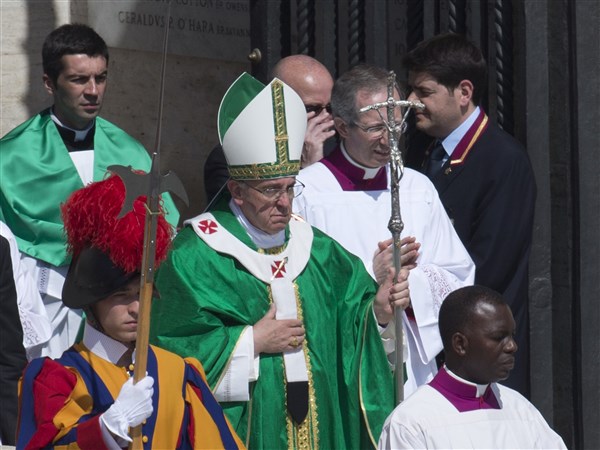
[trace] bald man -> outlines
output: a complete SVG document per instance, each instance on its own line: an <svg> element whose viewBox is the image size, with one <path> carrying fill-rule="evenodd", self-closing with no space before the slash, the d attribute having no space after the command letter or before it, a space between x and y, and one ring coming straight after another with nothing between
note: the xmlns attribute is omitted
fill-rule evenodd
<svg viewBox="0 0 600 450"><path fill-rule="evenodd" d="M307 55L291 55L280 60L272 69L271 78L278 78L296 91L304 103L307 113L307 127L301 159L301 168L307 167L318 161L334 147L335 143L332 139L335 135L334 121L331 112L330 99L334 81L329 71L322 63ZM207 200L212 199L221 189L229 178L225 157L221 146L217 145L208 156L204 168L204 181Z"/></svg>
<svg viewBox="0 0 600 450"><path fill-rule="evenodd" d="M326 140L335 135L334 122L331 113L330 99L334 81L326 67L314 58L304 55L293 55L282 59L273 67L272 78L278 78L286 83L299 94L306 108L308 123L301 160L302 169L322 159L324 155L323 147Z"/></svg>
<svg viewBox="0 0 600 450"><path fill-rule="evenodd" d="M515 339L515 322L510 308L500 294L486 287L475 285L456 290L448 296L441 306L439 314L439 327L446 357L445 365L430 383L421 387L395 410L387 419L379 441L379 449L471 448L518 449L549 449L566 448L562 439L551 429L537 409L524 397L513 389L497 384L498 381L507 379L514 365L517 346Z"/></svg>

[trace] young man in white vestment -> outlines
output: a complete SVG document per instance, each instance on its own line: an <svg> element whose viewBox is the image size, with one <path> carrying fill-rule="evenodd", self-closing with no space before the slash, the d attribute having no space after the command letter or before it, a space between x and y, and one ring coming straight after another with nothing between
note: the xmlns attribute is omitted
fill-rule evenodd
<svg viewBox="0 0 600 450"><path fill-rule="evenodd" d="M515 322L510 308L499 293L483 286L476 285L463 288L451 293L442 305L439 315L439 327L445 350L445 364L430 383L421 387L395 409L385 423L379 443L379 449L469 448L476 449L546 449L567 448L560 436L553 431L536 408L524 397L516 391L496 383L507 378L514 365L517 346L515 339Z"/></svg>
<svg viewBox="0 0 600 450"><path fill-rule="evenodd" d="M389 168L390 156L385 110L381 115L376 110L360 113L361 108L387 100L388 72L382 68L371 66L358 66L344 74L335 82L331 98L332 112L341 143L331 154L300 172L298 179L306 186L302 195L294 204L294 210L311 224L328 234L361 259L369 272L381 284L393 263L391 234L387 227L391 213L390 172ZM405 169L399 186L401 212L404 228L402 235L402 267L410 269L409 280L411 306L404 312L406 374L405 392L407 396L419 386L431 380L437 371L435 356L443 349L437 326L437 315L443 299L453 290L473 283L475 266L454 230L434 187L424 175L410 169ZM394 324L381 330L388 354L394 349ZM401 117L398 109L396 120L398 124ZM401 99L396 88L395 99Z"/></svg>

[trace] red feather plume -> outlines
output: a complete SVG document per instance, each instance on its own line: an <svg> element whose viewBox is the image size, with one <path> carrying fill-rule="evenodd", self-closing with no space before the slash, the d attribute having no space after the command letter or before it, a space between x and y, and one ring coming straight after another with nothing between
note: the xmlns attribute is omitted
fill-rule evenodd
<svg viewBox="0 0 600 450"><path fill-rule="evenodd" d="M67 240L68 250L75 258L86 246L93 246L109 255L114 264L129 273L140 270L143 252L145 209L146 196L141 196L136 199L132 210L120 219L117 218L123 205L125 196L125 187L120 177L114 174L107 179L93 183L73 193L61 207L62 214ZM155 263L157 267L166 256L172 237L172 228L160 213L157 224L156 249Z"/></svg>

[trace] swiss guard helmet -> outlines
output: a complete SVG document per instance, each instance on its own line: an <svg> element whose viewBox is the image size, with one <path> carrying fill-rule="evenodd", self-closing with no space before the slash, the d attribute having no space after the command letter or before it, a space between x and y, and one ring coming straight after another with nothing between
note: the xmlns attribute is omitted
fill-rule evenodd
<svg viewBox="0 0 600 450"><path fill-rule="evenodd" d="M118 219L125 199L125 187L120 177L112 173L107 179L92 183L85 187L74 192L61 207L68 249L72 259L63 288L62 297L63 303L70 308L84 308L113 294L140 274L144 241L144 229L146 209L144 195L134 200L133 209ZM158 214L155 267L166 257L173 231L163 214Z"/></svg>

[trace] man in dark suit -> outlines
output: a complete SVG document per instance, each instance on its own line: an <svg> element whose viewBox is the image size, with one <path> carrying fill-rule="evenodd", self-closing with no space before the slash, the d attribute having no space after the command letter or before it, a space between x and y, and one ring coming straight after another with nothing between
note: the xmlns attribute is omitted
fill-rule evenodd
<svg viewBox="0 0 600 450"><path fill-rule="evenodd" d="M416 128L435 139L422 160L421 169L433 182L458 234L476 265L475 282L500 292L510 305L517 323L516 338L519 348L515 369L505 384L529 396L528 263L531 245L536 188L530 162L524 148L512 137L493 124L480 106L487 80L486 63L479 49L461 35L444 34L422 42L404 58L403 63L409 72L408 83L412 92L407 99L421 101L426 108L416 113L415 120Z"/></svg>

